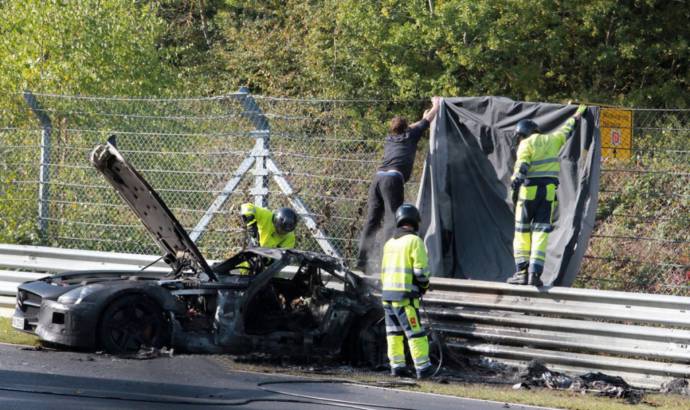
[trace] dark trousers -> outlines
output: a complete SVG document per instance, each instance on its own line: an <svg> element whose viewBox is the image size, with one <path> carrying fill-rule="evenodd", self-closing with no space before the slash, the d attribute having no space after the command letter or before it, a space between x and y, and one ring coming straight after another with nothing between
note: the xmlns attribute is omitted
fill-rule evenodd
<svg viewBox="0 0 690 410"><path fill-rule="evenodd" d="M382 173L378 172L375 176L370 186L368 196L367 214L366 219L360 239L357 266L362 269L365 269L369 263L369 259L374 255L380 255L376 242L376 235L383 222L384 224L383 239L382 244L392 236L395 226L395 212L404 200L404 181L402 175L395 173Z"/></svg>

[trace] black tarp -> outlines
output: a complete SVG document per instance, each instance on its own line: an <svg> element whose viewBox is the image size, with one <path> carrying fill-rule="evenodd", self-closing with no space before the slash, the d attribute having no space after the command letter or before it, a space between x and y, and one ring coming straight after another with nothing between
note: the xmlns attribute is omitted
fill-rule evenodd
<svg viewBox="0 0 690 410"><path fill-rule="evenodd" d="M510 196L510 180L516 156L511 147L511 140L517 121L527 118L534 120L544 133L553 132L575 113L577 106L540 103L518 102L502 97L459 97L443 99L440 110L431 131L430 148L424 167L417 203L422 214L422 230L429 254L430 270L434 276L462 278L492 281L505 281L514 271L512 248L514 225L513 205ZM598 195L600 167L599 107L589 107L561 152L558 218L549 239L545 268L542 279L546 285L571 286L579 270L594 224Z"/></svg>

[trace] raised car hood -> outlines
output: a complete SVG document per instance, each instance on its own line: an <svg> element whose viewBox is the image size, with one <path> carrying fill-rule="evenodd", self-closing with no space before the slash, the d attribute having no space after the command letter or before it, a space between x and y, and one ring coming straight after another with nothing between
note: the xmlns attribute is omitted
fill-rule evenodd
<svg viewBox="0 0 690 410"><path fill-rule="evenodd" d="M111 137L106 144L98 145L91 154L90 160L95 167L115 189L143 223L164 254L166 262L176 269L181 270L188 266L198 272L203 271L214 281L216 277L196 246L187 233L157 193L135 169L124 158L114 145L114 137Z"/></svg>

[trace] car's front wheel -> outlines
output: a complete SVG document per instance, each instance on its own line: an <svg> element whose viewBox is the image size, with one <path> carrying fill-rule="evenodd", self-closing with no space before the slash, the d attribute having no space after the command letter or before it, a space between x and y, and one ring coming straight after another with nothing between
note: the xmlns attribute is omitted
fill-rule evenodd
<svg viewBox="0 0 690 410"><path fill-rule="evenodd" d="M345 342L344 348L344 352L349 362L356 366L362 366L372 368L377 368L383 365L387 362L386 347L386 338L385 325L382 310L374 309L359 319L358 323L354 327Z"/></svg>
<svg viewBox="0 0 690 410"><path fill-rule="evenodd" d="M137 352L141 347L154 347L159 348L165 345L169 338L169 327L163 311L156 302L143 295L125 295L113 301L104 311L99 324L98 335L102 348L107 352L117 354Z"/></svg>

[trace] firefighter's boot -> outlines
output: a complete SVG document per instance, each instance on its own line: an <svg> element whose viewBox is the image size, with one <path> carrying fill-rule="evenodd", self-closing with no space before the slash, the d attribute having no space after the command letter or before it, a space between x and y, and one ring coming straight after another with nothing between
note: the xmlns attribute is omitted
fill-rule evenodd
<svg viewBox="0 0 690 410"><path fill-rule="evenodd" d="M541 274L539 273L530 272L528 275L527 284L528 285L532 286L541 287L543 286L543 283L540 278Z"/></svg>
<svg viewBox="0 0 690 410"><path fill-rule="evenodd" d="M401 367L397 367L391 368L391 376L395 377L399 377L408 378L413 377L413 374L406 365Z"/></svg>
<svg viewBox="0 0 690 410"><path fill-rule="evenodd" d="M528 275L526 271L527 270L520 270L516 272L515 273L515 274L509 278L508 277L507 283L517 285L526 285L528 281Z"/></svg>
<svg viewBox="0 0 690 410"><path fill-rule="evenodd" d="M425 379L429 378L433 376L435 372L433 365L429 364L429 365L421 369L417 369L416 373L417 379Z"/></svg>

